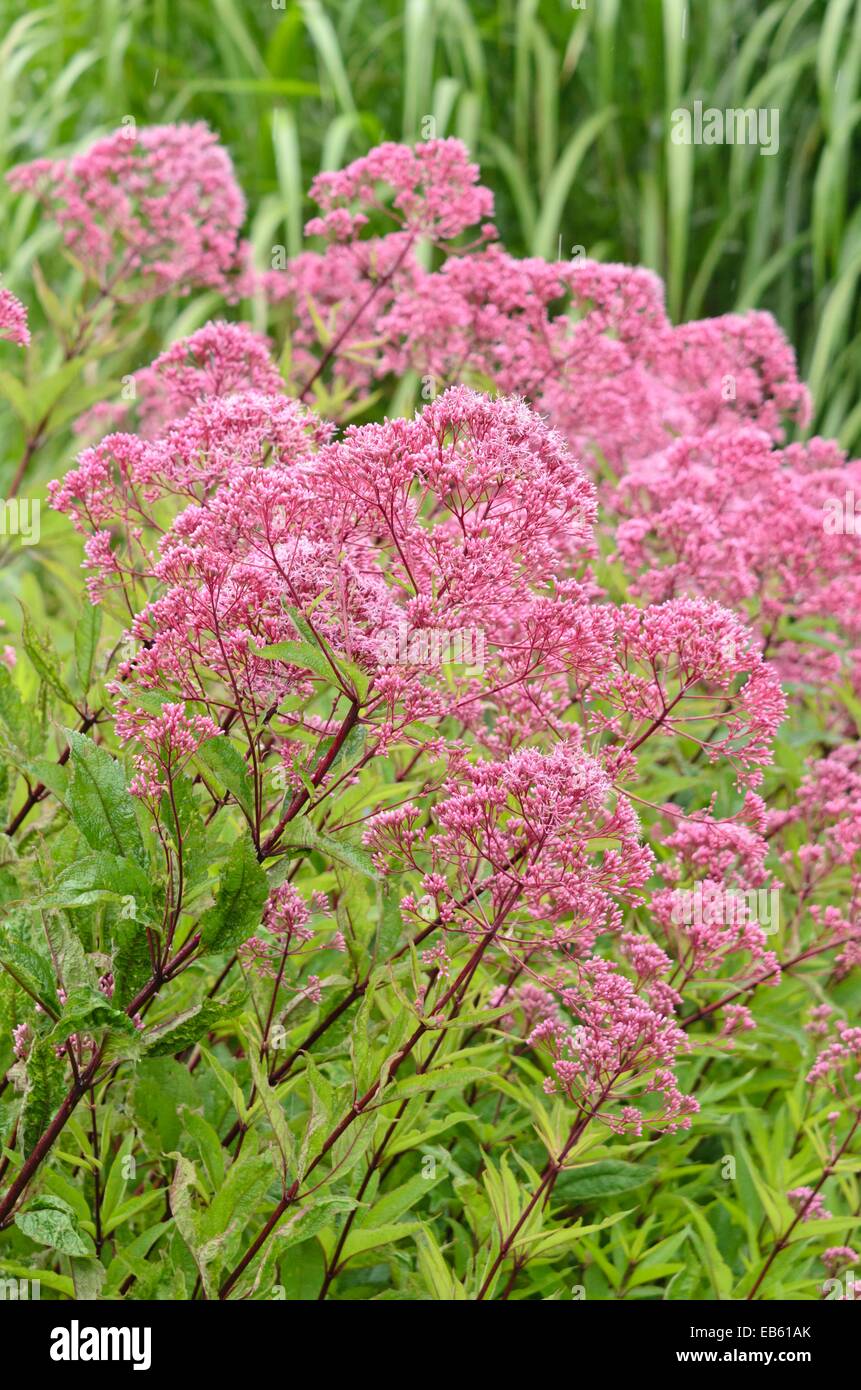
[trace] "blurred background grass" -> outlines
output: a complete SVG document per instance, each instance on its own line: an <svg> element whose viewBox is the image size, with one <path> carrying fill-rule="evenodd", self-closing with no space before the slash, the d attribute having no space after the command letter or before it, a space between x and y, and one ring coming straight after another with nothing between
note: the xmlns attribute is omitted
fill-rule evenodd
<svg viewBox="0 0 861 1390"><path fill-rule="evenodd" d="M648 264L666 279L670 311L677 320L757 305L772 309L793 342L816 399L816 428L858 448L861 431L861 208L858 197L861 132L861 0L591 0L125 0L60 0L30 9L20 0L0 0L0 164L4 168L33 157L72 149L133 115L138 124L204 117L229 145L250 204L250 235L265 259L273 243L299 249L309 180L319 168L338 166L384 138L414 140L431 114L438 133L465 138L496 194L502 238L515 253L568 256L580 244L593 256ZM714 106L776 107L780 118L780 152L764 158L755 147L672 145L669 112L697 99ZM4 189L0 197L0 267L10 288L26 289L28 264L51 245L51 229L34 227Z"/></svg>

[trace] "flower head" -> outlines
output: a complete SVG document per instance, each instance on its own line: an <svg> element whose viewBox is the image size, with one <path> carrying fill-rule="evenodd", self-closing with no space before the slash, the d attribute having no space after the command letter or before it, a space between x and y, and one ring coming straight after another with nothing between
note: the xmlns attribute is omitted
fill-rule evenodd
<svg viewBox="0 0 861 1390"><path fill-rule="evenodd" d="M0 288L0 340L5 340L22 347L28 346L30 340L30 335L27 324L27 309L8 289Z"/></svg>
<svg viewBox="0 0 861 1390"><path fill-rule="evenodd" d="M246 207L228 155L204 123L141 127L129 125L98 141L69 160L40 159L13 169L7 178L15 191L32 193L56 220L68 251L105 294L118 301L142 302L172 290L185 295L196 287L226 291L238 263L239 233Z"/></svg>

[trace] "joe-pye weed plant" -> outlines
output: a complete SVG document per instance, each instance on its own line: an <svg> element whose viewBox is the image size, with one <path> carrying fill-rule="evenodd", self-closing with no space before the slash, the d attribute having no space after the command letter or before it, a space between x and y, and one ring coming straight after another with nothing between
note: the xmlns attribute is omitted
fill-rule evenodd
<svg viewBox="0 0 861 1390"><path fill-rule="evenodd" d="M280 269L258 270L241 234L246 209L226 151L202 124L122 129L68 160L41 160L11 172L12 188L55 225L72 275L55 289L40 270L32 287L48 326L30 343L24 305L3 291L4 383L18 447L8 494L38 489L43 446L73 428L78 456L48 487L51 505L82 536L86 589L74 635L50 640L26 609L0 670L6 832L0 880L3 1047L2 1269L63 1296L147 1299L394 1298L401 1299L830 1297L855 1259L861 1029L852 1025L859 951L858 557L854 539L822 524L829 496L858 477L835 443L804 436L810 405L789 347L766 313L671 324L657 277L636 267L512 257L498 241L489 193L459 140L386 145L313 183L309 246ZM139 362L163 300L200 288L223 298L224 314ZM229 307L252 300L269 318L267 339ZM460 633L481 634L467 661L445 660Z"/></svg>

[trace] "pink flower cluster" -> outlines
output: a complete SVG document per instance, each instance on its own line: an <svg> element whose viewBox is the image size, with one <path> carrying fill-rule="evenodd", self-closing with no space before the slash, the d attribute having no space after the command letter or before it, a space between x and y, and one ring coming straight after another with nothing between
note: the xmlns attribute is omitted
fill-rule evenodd
<svg viewBox="0 0 861 1390"><path fill-rule="evenodd" d="M826 1267L827 1275L831 1278L859 1262L859 1256L852 1247L845 1246L829 1247L824 1251L821 1257Z"/></svg>
<svg viewBox="0 0 861 1390"><path fill-rule="evenodd" d="M679 912L693 888L722 902L729 891L771 886L770 848L827 945L843 944L840 971L856 963L861 774L849 745L812 764L793 805L767 809L763 779L787 705L780 679L830 681L853 666L861 570L849 547L818 524L825 499L856 474L836 447L823 441L784 445L784 426L807 419L808 401L789 348L770 316L750 313L676 327L667 320L660 281L638 268L513 259L482 229L473 246L456 242L493 209L459 141L432 141L413 150L390 144L313 184L325 251L303 253L283 272L291 351L286 384L263 337L242 324L210 323L133 374L130 401L90 412L81 426L124 425L84 450L50 498L84 536L91 597L124 615L129 643L113 687L120 738L135 745L135 791L159 819L164 795L205 741L218 734L241 757L253 795L243 809L259 860L284 852L284 829L336 791L355 791L360 805L324 823L400 885L401 910L424 944L416 1010L431 1018L436 981L451 976L460 943L503 973L490 998L547 1066L546 1088L617 1130L687 1126L696 1108L673 1069L688 1042L680 1007L699 984L722 984L729 999L713 994L723 1048L753 1026L746 991L781 978L778 958L757 918ZM202 127L181 127L106 140L68 166L30 166L13 177L53 202L71 248L106 293L140 297L202 285L231 294L240 282L242 201L225 158ZM313 1001L323 988L319 976L287 975L288 958L344 943L316 930L301 889L284 880L269 896L260 931L240 948L243 963ZM316 394L334 415L357 393L406 370L424 377L431 399L413 416L337 429L302 404ZM644 744L673 760L678 745L702 777L679 805L651 805L637 787ZM416 781L399 801L361 802L363 770L398 746L410 750ZM479 635L480 660L414 658L400 637L466 633ZM618 603L599 581L608 571L599 502L615 531L615 560L634 572L636 602ZM849 1029L814 1066L811 1079L831 1081L855 1052ZM804 643L798 624L840 627L832 648ZM716 811L717 786L742 792L741 808L721 818ZM818 899L839 877L852 887L841 907ZM640 825L640 804L658 821L649 846Z"/></svg>
<svg viewBox="0 0 861 1390"><path fill-rule="evenodd" d="M130 792L147 801L158 819L158 808L162 793L167 790L204 741L221 733L219 725L206 715L187 715L184 703L164 703L159 714L153 716L140 708L133 712L121 709L116 721L117 733L123 743L134 741L147 749L146 754L135 754L136 775L130 785Z"/></svg>
<svg viewBox="0 0 861 1390"><path fill-rule="evenodd" d="M144 301L172 291L185 294L197 287L229 292L231 278L241 263L239 234L245 215L245 202L235 178L231 160L214 133L202 123L141 128L129 124L67 160L40 159L12 170L7 179L15 191L32 193L58 222L67 250L104 295L125 302Z"/></svg>
<svg viewBox="0 0 861 1390"><path fill-rule="evenodd" d="M310 951L308 944L314 942L316 933L311 916L327 910L328 902L325 894L314 893L310 905L289 881L272 888L264 908L262 922L266 935L252 935L239 947L239 958L245 966L259 976L276 980L279 987L287 988L295 995L315 1003L320 1003L324 986L318 975L311 974L297 983L292 982L287 973L288 961ZM329 929L315 949L323 945L336 950L343 949L339 932Z"/></svg>
<svg viewBox="0 0 861 1390"><path fill-rule="evenodd" d="M279 706L307 702L320 687L320 662L303 657L302 642L317 644L325 682L360 707L366 748L379 757L417 721L459 715L461 739L439 738L450 769L432 805L382 811L368 822L365 838L381 870L415 873L423 898L407 893L402 909L422 923L429 907L447 932L488 944L592 1030L593 1051L578 1084L616 1126L688 1123L691 1104L677 1089L670 1062L684 1035L672 1018L680 997L668 981L673 962L660 951L646 970L643 951L627 943L636 978L603 973L598 937L621 932L623 907L638 904L654 863L625 788L646 739L690 738L709 762L728 762L741 786L757 781L785 707L780 687L736 616L703 598L677 598L646 610L609 603L592 578L594 491L560 435L522 402L454 386L411 419L349 428L340 440L286 396L250 389L245 373L266 371L256 348L222 326L160 358L147 379L167 383L166 421L150 438L114 434L82 454L77 468L52 488L52 500L85 534L94 596L123 594L137 647L120 671L118 732L141 747L133 789L158 815L161 793L232 708L245 729L268 727L265 755L252 738L245 753L263 806L274 772L283 770L300 798L315 766L295 764L295 714L272 719ZM479 629L486 637L486 666L457 674L393 659L387 638L404 625L413 630ZM305 934L291 889L267 908L267 935L247 942L248 963L276 977ZM305 713L302 728L332 741L338 722ZM321 797L344 775L335 763L314 778ZM721 955L713 942L697 955L697 969ZM754 927L740 943L763 959ZM153 716L142 693L168 702ZM566 721L573 700L585 725ZM477 865L483 882L481 906L474 895ZM471 738L486 756L469 755Z"/></svg>
<svg viewBox="0 0 861 1390"><path fill-rule="evenodd" d="M681 438L662 451L633 465L622 483L621 509L634 514L617 528L619 555L640 576L640 591L654 599L693 590L709 593L738 609L749 609L786 678L817 684L840 676L842 664L839 642L827 647L803 646L793 636L787 617L805 621L823 635L828 620L836 620L847 642L857 641L861 573L856 552L845 536L829 533L824 526L826 501L859 483L859 465L849 465L835 443L818 439L776 450L764 430L719 429Z"/></svg>
<svg viewBox="0 0 861 1390"><path fill-rule="evenodd" d="M127 402L99 403L76 422L76 430L82 434L126 421L131 415L136 423L136 432L146 438L154 438L170 423L186 414L195 405L216 397L224 397L249 391L276 395L284 388L281 376L272 360L269 341L245 324L215 321L174 343L148 366L133 374L126 384Z"/></svg>
<svg viewBox="0 0 861 1390"><path fill-rule="evenodd" d="M822 1083L835 1093L846 1092L850 1081L861 1082L861 1027L851 1026L841 1020L835 1026L835 1036L820 1052L807 1076L808 1084Z"/></svg>
<svg viewBox="0 0 861 1390"><path fill-rule="evenodd" d="M326 215L311 226L335 238L324 254L307 253L286 270L298 344L295 382L311 384L325 368L336 412L351 392L412 369L432 394L461 381L521 396L547 416L599 478L602 494L621 521L616 537L620 555L649 599L702 594L749 614L784 678L818 685L848 671L861 689L861 649L858 624L861 570L853 537L824 525L829 504L857 490L858 470L833 442L816 439L782 447L786 425L805 425L811 407L790 347L768 313L733 314L674 327L667 318L660 281L647 270L582 260L556 263L511 257L497 243L445 249L442 266L428 271L413 257L409 215L399 214L397 230L367 240L361 235L368 210L380 214L375 181L400 191L408 209L422 161L434 163L433 144L416 148L385 146L336 175L324 175L318 187ZM458 230L490 210L460 203L461 178L454 184ZM421 209L422 226L434 224L430 205ZM605 485L608 463L619 483ZM346 209L355 202L367 210L355 215ZM798 619L810 630L799 640Z"/></svg>
<svg viewBox="0 0 861 1390"><path fill-rule="evenodd" d="M30 343L30 335L27 324L27 312L25 306L8 289L0 288L0 340L8 341L18 346L25 347Z"/></svg>
<svg viewBox="0 0 861 1390"><path fill-rule="evenodd" d="M787 1192L787 1199L801 1216L802 1221L810 1221L829 1218L831 1214L825 1206L823 1197L808 1186L801 1186Z"/></svg>
<svg viewBox="0 0 861 1390"><path fill-rule="evenodd" d="M135 583L153 576L158 559L157 546L165 531L159 513L166 501L185 506L199 504L214 493L229 474L295 458L330 438L330 427L283 396L256 387L272 387L278 379L274 367L259 360L259 343L244 328L238 331L228 324L211 325L165 354L143 373L147 387L141 401L142 414L153 430L157 420L164 425L149 438L140 434L112 434L80 453L76 468L48 486L52 504L67 515L86 538L87 563L96 571L88 583L95 600L109 589L121 591L131 616L137 608ZM206 382L222 384L225 393L206 393Z"/></svg>
<svg viewBox="0 0 861 1390"><path fill-rule="evenodd" d="M365 389L379 371L380 354L389 334L381 328L381 317L413 294L423 275L416 253L417 240L426 238L447 252L454 238L492 213L492 194L478 183L479 172L460 140L428 140L414 148L386 143L340 171L318 174L310 194L322 213L308 222L306 233L325 237L329 243L324 252L306 251L289 262L278 297L289 298L292 314L292 376L303 398L320 373L319 350L333 360L335 392ZM362 232L373 221L381 222L385 234L363 237ZM488 223L482 229L482 239L494 234Z"/></svg>
<svg viewBox="0 0 861 1390"><path fill-rule="evenodd" d="M364 836L382 872L398 862L417 871L437 914L450 930L462 930L475 939L491 925L468 899L476 862L485 864L491 876L483 882L492 899L495 940L501 945L529 949L540 943L579 957L591 948L599 934L621 928L620 898L630 897L648 880L652 854L640 843L638 818L625 798L614 796L609 777L599 763L568 744L559 744L549 753L523 747L503 761L458 761L460 765L443 787L440 801L433 811L434 833L416 831L420 810L408 804L372 817ZM590 840L615 842L599 856L589 853ZM401 903L405 911L417 912L419 905L410 896Z"/></svg>
<svg viewBox="0 0 861 1390"><path fill-rule="evenodd" d="M309 222L305 230L309 235L320 234L344 242L368 222L370 214L387 209L381 190L390 190L393 217L407 232L446 242L493 213L493 199L489 191L478 183L480 169L469 161L465 145L453 138L428 140L413 148L388 141L341 170L317 175L309 194L322 210L322 216Z"/></svg>
<svg viewBox="0 0 861 1390"><path fill-rule="evenodd" d="M550 1052L553 1075L544 1082L547 1095L562 1090L576 1103L578 1110L602 1119L614 1131L641 1134L645 1123L672 1131L690 1126L691 1116L699 1110L698 1101L680 1091L673 1067L678 1053L687 1047L686 1036L670 1016L655 1009L639 995L634 984L619 972L614 963L595 956L582 966L578 982L561 989L562 1001L577 1021L575 1029L550 1018L538 1024L529 1037L530 1046Z"/></svg>

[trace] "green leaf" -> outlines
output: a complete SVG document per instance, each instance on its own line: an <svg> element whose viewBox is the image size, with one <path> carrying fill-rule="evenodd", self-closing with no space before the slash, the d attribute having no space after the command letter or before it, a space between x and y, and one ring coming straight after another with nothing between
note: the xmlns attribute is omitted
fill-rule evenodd
<svg viewBox="0 0 861 1390"><path fill-rule="evenodd" d="M232 1228L240 1231L254 1213L257 1203L273 1180L273 1166L270 1154L252 1154L244 1149L239 1158L231 1165L224 1183L219 1189L208 1209L201 1215L200 1226L201 1235L204 1241L223 1241Z"/></svg>
<svg viewBox="0 0 861 1390"><path fill-rule="evenodd" d="M235 1111L242 1124L246 1124L248 1120L248 1112L242 1090L235 1078L222 1064L215 1055L204 1047L199 1048L202 1055L211 1068L215 1077L231 1101Z"/></svg>
<svg viewBox="0 0 861 1390"><path fill-rule="evenodd" d="M193 1203L193 1194L197 1181L195 1165L180 1153L172 1151L167 1157L176 1159L176 1166L169 1190L170 1210L179 1232L192 1255L199 1271L207 1298L215 1294L215 1284L209 1270L209 1265L216 1256L214 1250L207 1259L201 1255L202 1238L200 1231L201 1218Z"/></svg>
<svg viewBox="0 0 861 1390"><path fill-rule="evenodd" d="M354 1017L349 1036L349 1048L352 1060L354 1081L358 1092L363 1093L370 1083L371 1078L369 1065L370 1043L369 1029L373 990L366 989L359 1008Z"/></svg>
<svg viewBox="0 0 861 1390"><path fill-rule="evenodd" d="M233 949L250 936L259 925L268 890L267 878L257 859L250 837L246 833L236 842L223 867L215 904L204 914L201 924L201 950L205 953L215 953Z"/></svg>
<svg viewBox="0 0 861 1390"><path fill-rule="evenodd" d="M639 1165L619 1160L606 1160L570 1170L564 1170L559 1174L554 1189L554 1198L571 1205L588 1200L618 1195L637 1188L653 1179L656 1171L653 1167Z"/></svg>
<svg viewBox="0 0 861 1390"><path fill-rule="evenodd" d="M35 752L38 745L34 743L34 735L39 738L39 728L30 711L26 708L9 669L0 662L0 718L8 730L17 748L24 754Z"/></svg>
<svg viewBox="0 0 861 1390"><path fill-rule="evenodd" d="M356 1255L386 1245L392 1244L408 1236L419 1233L423 1228L419 1222L404 1222L387 1224L371 1229L353 1227L345 1242L341 1258L343 1262Z"/></svg>
<svg viewBox="0 0 861 1390"><path fill-rule="evenodd" d="M321 1152L326 1130L331 1127L335 1101L333 1088L319 1070L308 1052L305 1058L310 1095L310 1105L305 1121L305 1126L298 1160L298 1175L301 1179L308 1166Z"/></svg>
<svg viewBox="0 0 861 1390"><path fill-rule="evenodd" d="M125 1135L119 1149L111 1162L102 1197L102 1216L104 1221L109 1220L114 1210L118 1207L125 1192L128 1180L123 1171L125 1162L132 1154L136 1137L132 1130Z"/></svg>
<svg viewBox="0 0 861 1390"><path fill-rule="evenodd" d="M311 671L329 684L341 689L344 685L338 680L339 672L337 665L333 666L319 645L309 642L300 642L287 640L258 649L253 643L249 645L254 655L272 661L282 661L303 670Z"/></svg>
<svg viewBox="0 0 861 1390"><path fill-rule="evenodd" d="M182 838L184 873L184 881L187 888L197 887L209 879L209 871L213 864L217 863L221 852L210 830L205 826L191 778L183 774L173 778L171 799L163 792L161 807L162 821L172 841L178 845L177 823Z"/></svg>
<svg viewBox="0 0 861 1390"><path fill-rule="evenodd" d="M207 740L198 750L197 756L215 775L231 793L250 821L254 820L254 793L247 765L238 748L224 734Z"/></svg>
<svg viewBox="0 0 861 1390"><path fill-rule="evenodd" d="M113 898L133 899L134 915L138 917L138 906L151 905L152 889L150 880L142 868L132 860L107 851L101 851L86 856L60 873L41 902L42 907L79 907Z"/></svg>
<svg viewBox="0 0 861 1390"><path fill-rule="evenodd" d="M384 961L388 959L397 945L403 932L403 921L400 908L400 901L402 896L390 878L384 878L378 890L378 924L374 940L373 955L375 960Z"/></svg>
<svg viewBox="0 0 861 1390"><path fill-rule="evenodd" d="M157 1188L131 1198L117 1206L110 1218L106 1218L103 1223L103 1234L109 1235L121 1226L149 1208L164 1202L164 1195L162 1190Z"/></svg>
<svg viewBox="0 0 861 1390"><path fill-rule="evenodd" d="M33 1241L71 1256L89 1256L93 1254L93 1247L78 1230L76 1217L70 1206L59 1198L51 1196L44 1196L33 1199L26 1210L15 1215L15 1226Z"/></svg>
<svg viewBox="0 0 861 1390"><path fill-rule="evenodd" d="M437 1165L433 1176L424 1177L424 1173L418 1173L401 1186L379 1197L370 1210L363 1211L356 1217L355 1226L359 1228L379 1228L397 1220L424 1198L447 1174L442 1165Z"/></svg>
<svg viewBox="0 0 861 1390"><path fill-rule="evenodd" d="M133 859L142 865L146 863L146 857L138 825L134 802L128 791L123 767L106 750L76 731L65 731L71 747L70 759L72 771L67 800L68 808L74 822L92 848L98 850L107 849L121 857Z"/></svg>
<svg viewBox="0 0 861 1390"><path fill-rule="evenodd" d="M236 1015L236 1009L212 1000L206 1000L202 1003L195 1005L174 1017L160 1023L142 1033L142 1045L149 1056L160 1056L176 1054L195 1044L201 1038Z"/></svg>
<svg viewBox="0 0 861 1390"><path fill-rule="evenodd" d="M572 1245L578 1245L583 1237L610 1227L626 1218L633 1209L614 1213L597 1222L584 1225L579 1223L560 1229L544 1231L524 1231L515 1239L512 1248L516 1250L527 1248L531 1257L553 1256Z"/></svg>
<svg viewBox="0 0 861 1390"><path fill-rule="evenodd" d="M125 1008L135 997L148 981L152 972L152 963L145 925L134 918L121 918L113 924L112 932L113 948L114 999L117 1004Z"/></svg>
<svg viewBox="0 0 861 1390"><path fill-rule="evenodd" d="M157 1154L166 1153L178 1144L181 1133L180 1106L198 1104L200 1099L197 1077L184 1065L169 1057L145 1057L141 1059L135 1070L133 1100L136 1127L141 1134L145 1149Z"/></svg>
<svg viewBox="0 0 861 1390"><path fill-rule="evenodd" d="M275 1092L269 1083L266 1066L261 1063L257 1042L252 1038L249 1048L248 1057L254 1082L260 1103L270 1123L281 1158L281 1171L285 1178L290 1169L295 1166L295 1150L292 1136L286 1121L282 1107Z"/></svg>
<svg viewBox="0 0 861 1390"><path fill-rule="evenodd" d="M48 1036L48 1040L55 1046L66 1041L72 1033L90 1032L94 1029L109 1028L112 1032L134 1036L137 1031L128 1015L114 1007L99 990L86 986L80 986L69 993L60 1018Z"/></svg>
<svg viewBox="0 0 861 1390"><path fill-rule="evenodd" d="M794 1238L790 1243L794 1245L810 1238L818 1238L838 1235L842 1231L849 1231L861 1226L861 1214L820 1218L800 1223L796 1230Z"/></svg>
<svg viewBox="0 0 861 1390"><path fill-rule="evenodd" d="M49 957L43 955L11 935L7 929L0 927L0 963L12 978L22 985L53 1013L59 1013L60 1007L56 989L53 965Z"/></svg>
<svg viewBox="0 0 861 1390"><path fill-rule="evenodd" d="M361 703L367 695L369 680L367 674L355 663L340 655L336 654L320 635L314 632L295 610L290 609L291 619L305 640L301 641L282 641L262 648L250 647L254 654L269 660L281 660L299 668L313 672L328 683L348 693L354 694Z"/></svg>
<svg viewBox="0 0 861 1390"><path fill-rule="evenodd" d="M103 1297L109 1299L116 1298L129 1274L141 1279L152 1269L152 1265L147 1266L146 1257L159 1239L172 1232L173 1228L170 1222L160 1222L146 1230L128 1243L118 1243L117 1254L108 1267L106 1285L103 1291Z"/></svg>
<svg viewBox="0 0 861 1390"><path fill-rule="evenodd" d="M76 669L82 693L86 696L91 685L93 669L102 623L102 608L84 599L81 615L75 628L74 641Z"/></svg>
<svg viewBox="0 0 861 1390"><path fill-rule="evenodd" d="M317 850L327 858L332 859L367 877L375 880L379 878L371 857L364 849L343 837L327 834L316 829L305 816L297 816L293 821L289 822L282 834L282 844Z"/></svg>
<svg viewBox="0 0 861 1390"><path fill-rule="evenodd" d="M40 679L64 702L74 707L74 697L62 677L58 661L49 638L40 635L34 627L27 611L22 604L22 641L28 656Z"/></svg>
<svg viewBox="0 0 861 1390"><path fill-rule="evenodd" d="M28 395L32 421L40 421L51 414L54 408L84 369L84 356L77 356L58 367L54 372L42 374L37 383L31 385Z"/></svg>
<svg viewBox="0 0 861 1390"><path fill-rule="evenodd" d="M66 765L40 758L32 761L30 767L34 778L41 782L65 805L67 798L70 779L70 771Z"/></svg>
<svg viewBox="0 0 861 1390"><path fill-rule="evenodd" d="M21 382L8 371L2 370L0 374L0 395L7 399L15 412L26 428L31 424L33 416L29 394Z"/></svg>
<svg viewBox="0 0 861 1390"><path fill-rule="evenodd" d="M75 1292L73 1280L68 1277L43 1268L34 1269L8 1261L0 1261L0 1270L14 1278L32 1283L38 1282L40 1286L60 1293L69 1298L74 1298Z"/></svg>
<svg viewBox="0 0 861 1390"><path fill-rule="evenodd" d="M96 985L99 976L94 962L87 956L81 936L71 926L68 914L48 912L42 914L43 926L52 959L56 967L57 978L62 980L67 991L80 985Z"/></svg>
<svg viewBox="0 0 861 1390"><path fill-rule="evenodd" d="M295 1262L311 1263L316 1269L318 1262L313 1252L322 1254L320 1241L311 1243L311 1238L327 1228L331 1232L336 1214L356 1208L356 1202L352 1198L333 1195L328 1196L315 1194L314 1200L306 1206L293 1208L272 1234L279 1243L279 1257L287 1247L302 1246L301 1250L291 1255L282 1268L282 1274L287 1290L292 1286L291 1276ZM313 1289L307 1294L310 1299L316 1298L319 1291L323 1272L321 1267L319 1274L314 1281Z"/></svg>
<svg viewBox="0 0 861 1390"><path fill-rule="evenodd" d="M64 1090L64 1065L57 1056L53 1045L45 1039L39 1039L31 1049L26 1065L27 1088L24 1101L21 1124L23 1152L26 1156L30 1154L60 1105Z"/></svg>
<svg viewBox="0 0 861 1390"><path fill-rule="evenodd" d="M491 1074L482 1068L468 1066L464 1067L442 1067L398 1081L392 1087L385 1090L381 1098L382 1104L438 1090L463 1089L479 1081L487 1081Z"/></svg>
<svg viewBox="0 0 861 1390"><path fill-rule="evenodd" d="M682 1198L683 1203L689 1210L699 1233L696 1238L703 1258L704 1267L709 1277L715 1299L722 1300L730 1298L734 1282L732 1273L722 1257L714 1231L702 1211L687 1198Z"/></svg>
<svg viewBox="0 0 861 1390"><path fill-rule="evenodd" d="M70 1261L75 1289L75 1300L80 1302L98 1301L106 1275L106 1271L100 1260L92 1252L86 1257L73 1257Z"/></svg>
<svg viewBox="0 0 861 1390"><path fill-rule="evenodd" d="M35 289L46 316L53 327L63 333L71 328L73 322L69 307L65 306L62 300L51 288L47 282L38 261L33 260L31 267L31 273Z"/></svg>
<svg viewBox="0 0 861 1390"><path fill-rule="evenodd" d="M223 1181L226 1163L226 1152L215 1129L196 1111L186 1106L183 1110L183 1121L185 1129L196 1145L200 1156L205 1166L213 1190L217 1190Z"/></svg>
<svg viewBox="0 0 861 1390"><path fill-rule="evenodd" d="M278 1242L279 1255L288 1247L290 1254L283 1260L280 1276L284 1300L313 1302L318 1296L324 1275L324 1256L319 1242L312 1239L318 1229L332 1220L331 1214L324 1205L316 1204L299 1210L280 1223L273 1234L273 1239ZM312 1225L314 1218L319 1218L319 1226Z"/></svg>
<svg viewBox="0 0 861 1390"><path fill-rule="evenodd" d="M464 1287L449 1268L430 1228L422 1227L417 1237L417 1252L418 1268L427 1289L437 1301L468 1301L468 1296Z"/></svg>

